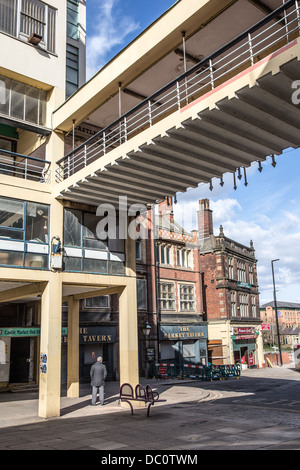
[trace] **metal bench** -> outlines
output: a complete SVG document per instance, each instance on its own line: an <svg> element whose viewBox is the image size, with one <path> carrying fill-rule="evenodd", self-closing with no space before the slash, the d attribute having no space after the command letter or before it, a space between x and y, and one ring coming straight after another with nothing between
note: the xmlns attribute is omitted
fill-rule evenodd
<svg viewBox="0 0 300 470"><path fill-rule="evenodd" d="M128 383L123 383L120 388L119 403L124 402L128 403L131 409L131 413L133 416L133 407L132 402L144 402L147 409L147 417L151 416L150 415L150 407L154 405L157 402L162 402L166 401L159 398L159 394L157 392L153 391L150 385L146 385L145 389L140 383L135 388L135 394L132 386Z"/></svg>

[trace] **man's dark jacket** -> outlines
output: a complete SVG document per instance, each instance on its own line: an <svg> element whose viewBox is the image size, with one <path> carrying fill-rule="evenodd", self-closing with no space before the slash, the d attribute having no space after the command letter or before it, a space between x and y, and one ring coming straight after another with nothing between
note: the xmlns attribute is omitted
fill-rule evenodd
<svg viewBox="0 0 300 470"><path fill-rule="evenodd" d="M104 364L97 361L91 368L90 372L91 382L91 386L99 387L105 385L105 381L107 374L107 370L105 365Z"/></svg>

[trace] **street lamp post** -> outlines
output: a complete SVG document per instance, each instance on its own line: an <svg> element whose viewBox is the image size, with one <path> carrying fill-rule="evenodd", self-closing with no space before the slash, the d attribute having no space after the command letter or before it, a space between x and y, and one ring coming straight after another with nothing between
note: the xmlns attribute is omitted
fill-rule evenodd
<svg viewBox="0 0 300 470"><path fill-rule="evenodd" d="M276 290L275 285L274 268L273 263L277 261L279 261L279 259L276 259L271 261L272 270L273 284L273 291L274 301L275 311L275 315L277 330L278 343L280 358L281 366L283 365L281 349L280 336L279 330L278 313L277 309Z"/></svg>

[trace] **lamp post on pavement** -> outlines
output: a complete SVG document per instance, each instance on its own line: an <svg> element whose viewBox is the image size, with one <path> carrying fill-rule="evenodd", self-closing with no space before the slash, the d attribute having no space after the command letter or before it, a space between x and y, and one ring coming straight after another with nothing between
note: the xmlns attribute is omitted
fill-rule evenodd
<svg viewBox="0 0 300 470"><path fill-rule="evenodd" d="M281 349L280 336L279 329L278 314L277 309L276 290L275 285L274 268L273 263L277 261L279 261L279 259L276 259L271 261L272 270L273 284L273 294L274 298L275 314L277 330L278 344L279 352L280 356L280 360L281 366L283 365Z"/></svg>

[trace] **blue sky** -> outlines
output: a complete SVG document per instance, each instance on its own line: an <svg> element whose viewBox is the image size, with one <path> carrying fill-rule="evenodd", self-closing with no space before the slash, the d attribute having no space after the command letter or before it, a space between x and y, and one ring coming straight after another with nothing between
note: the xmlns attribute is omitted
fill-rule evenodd
<svg viewBox="0 0 300 470"><path fill-rule="evenodd" d="M300 150L289 149L282 156L276 157L277 165L273 168L269 157L263 164L263 172L258 172L256 163L247 170L248 187L244 187L244 180L239 181L237 190L233 189L233 175L225 175L223 188L217 180L213 180L213 191L206 185L201 185L197 188L178 195L174 211L177 219L187 230L196 229L196 213L199 198L209 198L214 220L215 233L218 233L220 224L222 224L226 236L247 245L253 240L258 262L258 270L261 304L273 299L273 291L271 267L271 259L281 259L274 264L277 296L277 300L300 303L300 255ZM174 4L176 0L87 0L87 79L92 76L149 25Z"/></svg>

